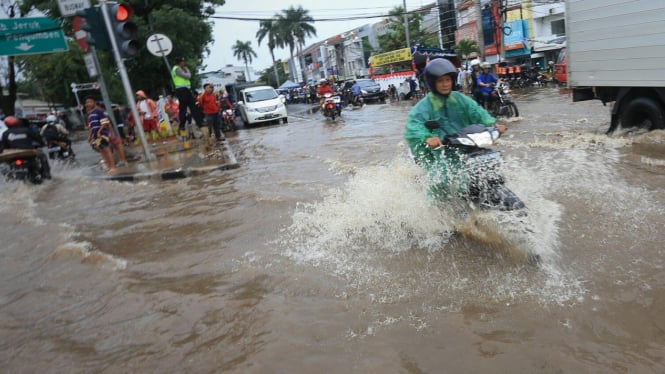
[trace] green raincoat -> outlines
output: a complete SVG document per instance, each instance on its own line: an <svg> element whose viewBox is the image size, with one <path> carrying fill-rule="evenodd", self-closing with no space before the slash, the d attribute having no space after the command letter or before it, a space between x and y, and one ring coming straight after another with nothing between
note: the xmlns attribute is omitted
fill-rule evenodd
<svg viewBox="0 0 665 374"><path fill-rule="evenodd" d="M405 138L410 150L416 161L428 171L431 181L433 192L447 194L447 191L456 190L462 192L466 190L466 178L459 160L459 153L451 148L445 147L440 151L433 151L426 144L426 139L432 137L438 137L443 140L446 135L456 134L463 128L473 124L481 124L487 127L492 127L497 120L471 98L457 91L452 91L447 97L439 94L429 93L413 107L407 118L405 133ZM435 120L439 122L441 128L430 130L425 125L425 121Z"/></svg>

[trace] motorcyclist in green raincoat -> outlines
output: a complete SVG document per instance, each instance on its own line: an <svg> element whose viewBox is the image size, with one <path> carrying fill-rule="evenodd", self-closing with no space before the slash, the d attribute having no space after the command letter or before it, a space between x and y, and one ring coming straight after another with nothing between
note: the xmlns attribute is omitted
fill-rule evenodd
<svg viewBox="0 0 665 374"><path fill-rule="evenodd" d="M425 82L430 92L413 107L407 118L405 133L405 138L415 161L426 169L432 179L431 184L434 193L447 195L448 191L455 191L462 192L466 190L466 182L457 151L450 148L442 147L442 139L447 135L452 135L457 133L463 128L473 124L481 124L487 127L495 126L502 134L506 129L504 125L496 123L496 119L471 98L455 90L457 70L449 60L442 58L438 58L429 62L426 66L423 74ZM438 121L439 128L431 129L424 124L428 121Z"/></svg>

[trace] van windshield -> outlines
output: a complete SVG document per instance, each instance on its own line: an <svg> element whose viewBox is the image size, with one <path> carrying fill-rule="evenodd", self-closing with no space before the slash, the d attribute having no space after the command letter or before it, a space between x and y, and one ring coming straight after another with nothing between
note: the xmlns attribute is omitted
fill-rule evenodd
<svg viewBox="0 0 665 374"><path fill-rule="evenodd" d="M248 102L255 102L274 99L278 97L276 91L273 89L267 89L263 90L258 90L244 93L247 101Z"/></svg>

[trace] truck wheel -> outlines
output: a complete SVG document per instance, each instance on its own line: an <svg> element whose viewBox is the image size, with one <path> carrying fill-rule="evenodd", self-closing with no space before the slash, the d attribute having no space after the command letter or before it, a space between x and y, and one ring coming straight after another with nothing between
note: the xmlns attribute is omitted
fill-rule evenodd
<svg viewBox="0 0 665 374"><path fill-rule="evenodd" d="M627 104L621 115L621 127L628 128L634 127L643 128L650 130L659 129L665 129L665 113L660 105L652 99L644 97L638 97Z"/></svg>

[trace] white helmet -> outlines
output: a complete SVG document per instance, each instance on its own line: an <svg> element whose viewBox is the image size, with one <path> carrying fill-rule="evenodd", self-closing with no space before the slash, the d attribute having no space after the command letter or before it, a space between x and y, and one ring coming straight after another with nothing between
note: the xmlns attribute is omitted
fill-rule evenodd
<svg viewBox="0 0 665 374"><path fill-rule="evenodd" d="M491 64L488 62L483 62L481 66L483 70L484 69L487 69L491 68Z"/></svg>
<svg viewBox="0 0 665 374"><path fill-rule="evenodd" d="M325 78L323 78L319 80L319 84L327 83L329 81Z"/></svg>
<svg viewBox="0 0 665 374"><path fill-rule="evenodd" d="M480 65L480 63L479 59L475 59L471 61L470 66Z"/></svg>
<svg viewBox="0 0 665 374"><path fill-rule="evenodd" d="M46 117L46 123L56 123L58 122L58 118L55 115L51 114Z"/></svg>

